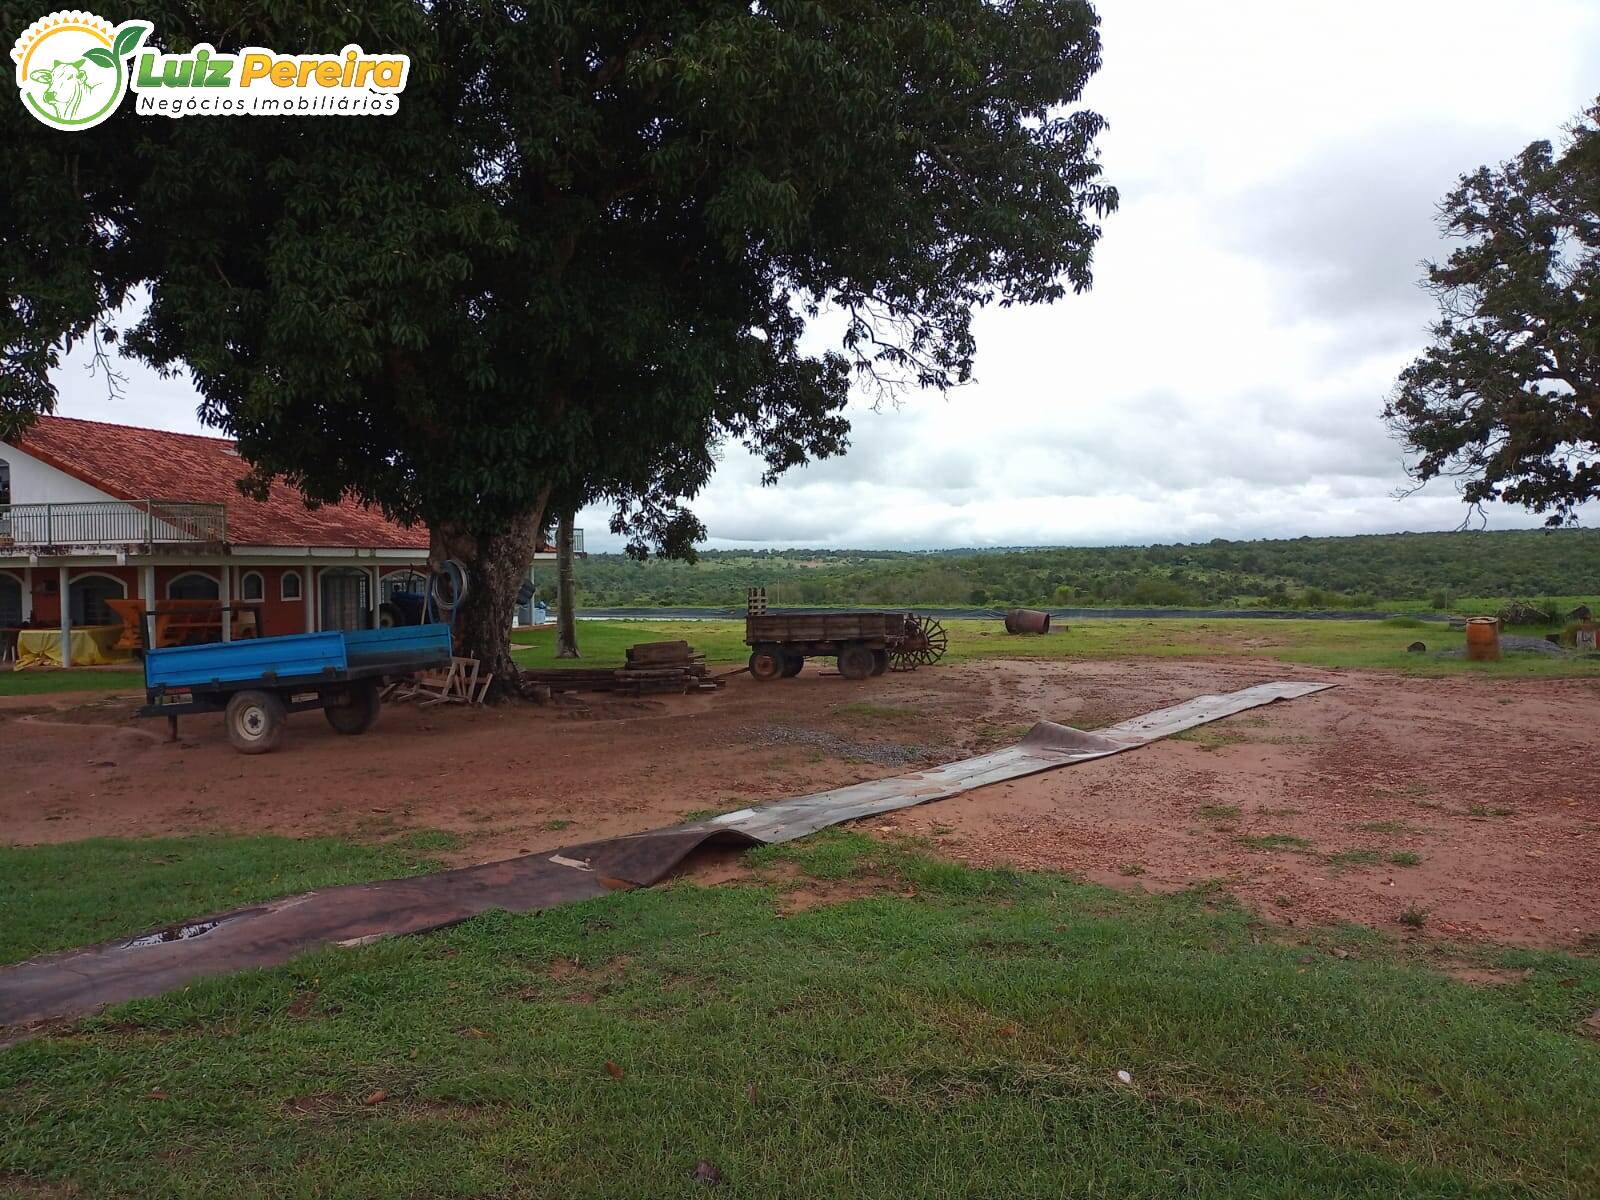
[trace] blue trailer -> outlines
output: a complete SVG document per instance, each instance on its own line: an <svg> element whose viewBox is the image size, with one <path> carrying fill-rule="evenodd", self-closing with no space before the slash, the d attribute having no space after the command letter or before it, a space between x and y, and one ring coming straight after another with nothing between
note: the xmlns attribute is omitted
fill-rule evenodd
<svg viewBox="0 0 1600 1200"><path fill-rule="evenodd" d="M348 632L333 631L147 650L144 660L146 702L139 715L167 717L175 740L179 715L223 711L230 743L242 753L264 753L278 746L288 713L321 709L336 732L354 735L368 731L378 716L383 685L424 671L449 668L452 650L449 625L427 624Z"/></svg>

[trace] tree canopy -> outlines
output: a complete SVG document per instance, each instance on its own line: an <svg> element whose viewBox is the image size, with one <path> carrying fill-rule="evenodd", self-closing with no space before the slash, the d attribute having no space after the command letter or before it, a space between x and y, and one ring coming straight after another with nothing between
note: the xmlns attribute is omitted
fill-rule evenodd
<svg viewBox="0 0 1600 1200"><path fill-rule="evenodd" d="M14 421L53 406L49 375L66 340L103 328L131 297L148 299L121 350L194 379L205 421L229 433L261 475L283 475L316 501L352 494L405 521L424 521L475 569L524 554L551 500L607 496L640 541L686 545L700 529L680 503L705 485L720 445L737 438L763 458L770 474L847 447L846 402L854 376L882 387L949 387L972 373L971 310L985 304L1040 303L1089 286L1098 219L1116 206L1093 149L1103 121L1077 103L1100 58L1096 14L1085 0L623 3L565 0L539 4L387 0L356 6L157 2L140 8L161 50L261 45L287 52L336 50L349 42L411 55L410 80L394 117L138 117L131 100L100 128L64 135L4 105L8 167L0 186L0 261L6 275L0 413ZM484 589L477 641L504 640L509 576Z"/></svg>
<svg viewBox="0 0 1600 1200"><path fill-rule="evenodd" d="M1384 414L1414 456L1413 474L1422 482L1442 475L1460 479L1463 497L1472 504L1499 498L1547 514L1551 526L1573 521L1577 505L1600 495L1600 106L1600 101L1572 126L1559 155L1548 141L1534 142L1508 163L1466 175L1441 204L1442 226L1465 241L1443 264L1429 264L1426 280L1439 297L1442 315L1432 329L1432 346L1403 372Z"/></svg>

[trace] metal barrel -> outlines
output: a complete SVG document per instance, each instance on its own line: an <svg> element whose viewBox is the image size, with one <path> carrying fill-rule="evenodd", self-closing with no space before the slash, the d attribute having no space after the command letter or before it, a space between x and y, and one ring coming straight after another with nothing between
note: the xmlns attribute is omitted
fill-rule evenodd
<svg viewBox="0 0 1600 1200"><path fill-rule="evenodd" d="M1466 657L1471 660L1484 661L1492 661L1500 658L1500 641L1499 622L1493 618L1476 617L1466 621Z"/></svg>
<svg viewBox="0 0 1600 1200"><path fill-rule="evenodd" d="M1005 618L1005 627L1009 634L1045 634L1049 632L1051 620L1050 614L1043 611L1018 608L1007 611Z"/></svg>

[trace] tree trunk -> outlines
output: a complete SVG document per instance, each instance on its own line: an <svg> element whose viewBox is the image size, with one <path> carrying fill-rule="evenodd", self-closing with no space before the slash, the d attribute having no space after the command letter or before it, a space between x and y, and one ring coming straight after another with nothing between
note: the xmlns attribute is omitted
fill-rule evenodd
<svg viewBox="0 0 1600 1200"><path fill-rule="evenodd" d="M574 540L575 513L565 512L559 517L557 533L558 570L557 599L557 658L580 658L576 637L575 620Z"/></svg>
<svg viewBox="0 0 1600 1200"><path fill-rule="evenodd" d="M524 514L499 533L484 535L447 523L433 529L429 563L437 570L446 559L456 559L467 571L467 594L453 613L454 653L458 656L478 659L480 676L493 672L494 679L488 696L493 700L523 693L521 675L511 657L509 635L518 593L534 555L544 516L543 503L538 509Z"/></svg>

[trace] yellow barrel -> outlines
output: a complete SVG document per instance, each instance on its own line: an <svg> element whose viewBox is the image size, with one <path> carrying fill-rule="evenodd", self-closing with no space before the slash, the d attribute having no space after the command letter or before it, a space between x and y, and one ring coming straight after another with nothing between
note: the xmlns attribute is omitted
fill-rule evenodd
<svg viewBox="0 0 1600 1200"><path fill-rule="evenodd" d="M1482 661L1491 661L1500 659L1499 622L1495 618L1477 617L1466 621L1466 657L1471 660Z"/></svg>

